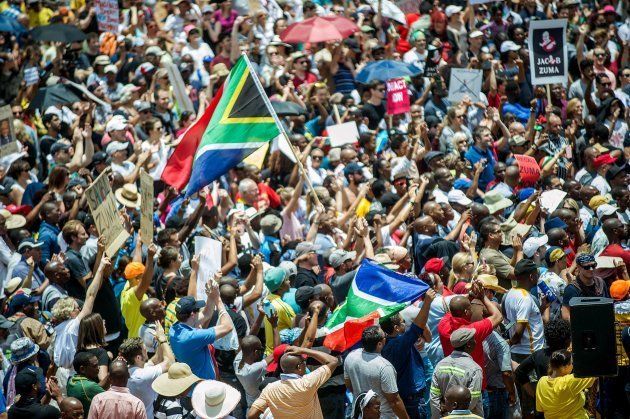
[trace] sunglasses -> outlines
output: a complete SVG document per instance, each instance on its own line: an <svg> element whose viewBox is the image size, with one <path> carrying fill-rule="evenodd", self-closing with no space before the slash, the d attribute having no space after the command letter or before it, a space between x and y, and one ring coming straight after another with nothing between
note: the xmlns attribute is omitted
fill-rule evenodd
<svg viewBox="0 0 630 419"><path fill-rule="evenodd" d="M312 160L316 160L319 161L323 160L323 156L312 156L312 158L311 156Z"/></svg>
<svg viewBox="0 0 630 419"><path fill-rule="evenodd" d="M308 64L309 62L305 60L301 61L298 61L297 64L302 64L300 65Z"/></svg>
<svg viewBox="0 0 630 419"><path fill-rule="evenodd" d="M595 56L599 58L605 57L607 55L604 53L596 53Z"/></svg>
<svg viewBox="0 0 630 419"><path fill-rule="evenodd" d="M596 265L588 265L586 266L580 266L582 269L587 270L592 270L596 269Z"/></svg>

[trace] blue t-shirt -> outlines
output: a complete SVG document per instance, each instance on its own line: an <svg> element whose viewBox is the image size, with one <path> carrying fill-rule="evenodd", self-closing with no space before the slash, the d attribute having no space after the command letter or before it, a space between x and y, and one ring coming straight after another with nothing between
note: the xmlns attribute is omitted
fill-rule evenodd
<svg viewBox="0 0 630 419"><path fill-rule="evenodd" d="M214 370L214 366L208 345L215 343L216 334L214 328L204 329L194 329L185 323L177 322L169 329L170 344L174 354L178 362L182 362L187 364L195 375L206 380L215 379L216 375Z"/></svg>
<svg viewBox="0 0 630 419"><path fill-rule="evenodd" d="M471 146L465 154L465 158L473 165L482 159L486 159L485 167L479 178L478 186L481 190L485 190L488 184L495 179L494 172L494 166L496 165L496 161L492 152L489 147L485 152L481 149L475 146Z"/></svg>
<svg viewBox="0 0 630 419"><path fill-rule="evenodd" d="M387 338L387 341L381 353L384 358L391 362L397 373L397 383L400 395L404 397L412 396L417 394L426 387L424 364L421 356L419 352L415 347L416 342L424 331L413 322L404 333L393 338Z"/></svg>

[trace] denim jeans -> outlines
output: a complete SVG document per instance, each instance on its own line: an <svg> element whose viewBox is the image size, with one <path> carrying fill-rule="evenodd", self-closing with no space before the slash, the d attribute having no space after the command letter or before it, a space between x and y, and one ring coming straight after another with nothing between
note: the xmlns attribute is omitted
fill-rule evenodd
<svg viewBox="0 0 630 419"><path fill-rule="evenodd" d="M508 395L505 389L488 390L484 392L484 413L486 418L499 419L508 419ZM487 400L487 406L486 403L486 398Z"/></svg>
<svg viewBox="0 0 630 419"><path fill-rule="evenodd" d="M425 399L426 387L418 393L411 396L401 397L403 401L405 408L410 419L425 419L431 416L430 415L428 410L428 405Z"/></svg>

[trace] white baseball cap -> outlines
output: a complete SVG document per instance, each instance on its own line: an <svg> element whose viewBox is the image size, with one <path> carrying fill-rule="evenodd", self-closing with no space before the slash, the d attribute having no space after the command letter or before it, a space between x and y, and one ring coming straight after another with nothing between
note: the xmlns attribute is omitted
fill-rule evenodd
<svg viewBox="0 0 630 419"><path fill-rule="evenodd" d="M602 204L596 209L597 218L601 219L602 217L611 215L615 214L618 210L618 207L608 204Z"/></svg>
<svg viewBox="0 0 630 419"><path fill-rule="evenodd" d="M450 5L445 8L445 15L446 13L447 17L451 17L454 14L459 13L462 11L462 7L460 6Z"/></svg>
<svg viewBox="0 0 630 419"><path fill-rule="evenodd" d="M448 202L460 204L466 206L467 206L471 205L473 201L469 198L466 196L464 192L458 189L452 189L448 194L447 196Z"/></svg>
<svg viewBox="0 0 630 419"><path fill-rule="evenodd" d="M509 40L503 42L500 47L500 52L503 53L510 51L518 51L522 48L514 42Z"/></svg>
<svg viewBox="0 0 630 419"><path fill-rule="evenodd" d="M523 244L523 252L525 256L529 258L533 257L537 250L542 246L546 245L549 239L547 235L543 235L538 237L531 237L526 240Z"/></svg>

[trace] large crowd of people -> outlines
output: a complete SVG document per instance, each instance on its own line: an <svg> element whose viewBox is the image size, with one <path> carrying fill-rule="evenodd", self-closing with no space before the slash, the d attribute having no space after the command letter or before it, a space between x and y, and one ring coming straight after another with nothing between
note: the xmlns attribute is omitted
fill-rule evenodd
<svg viewBox="0 0 630 419"><path fill-rule="evenodd" d="M0 2L0 99L11 114L0 121L0 315L1 373L0 418L174 419L179 418L550 418L630 418L630 250L628 246L630 211L630 4L624 0L395 1L391 0L119 0L7 0ZM212 106L212 101L241 55L246 54L291 143L288 149L274 140L267 151L232 168L213 184L190 196L162 178L170 157L190 129ZM326 342L330 316L358 292L354 279L367 260L429 289L399 312L354 330L356 343L339 352ZM573 375L572 298L599 297L612 301L615 319L616 346L598 356L617 360L617 374ZM566 19L567 82L533 86L527 35L531 21ZM101 175L110 182L125 239L113 251L85 192ZM357 29L345 38L321 42L285 42L286 27L318 16L348 20ZM387 74L357 77L366 66L381 61L405 66L409 112L387 115ZM451 73L456 68L482 70L481 90L450 101ZM153 238L141 235L141 178L146 172L153 181ZM329 126L354 122L359 139L331 145ZM197 244L204 239L219 241L222 248L210 263ZM81 35L67 42L54 40L63 33ZM522 155L535 163L525 171Z"/></svg>

